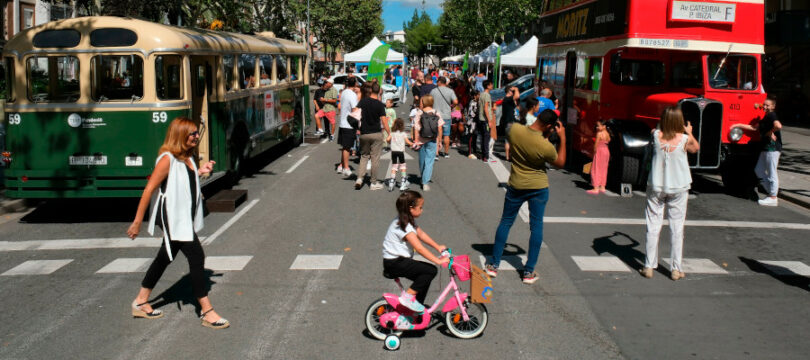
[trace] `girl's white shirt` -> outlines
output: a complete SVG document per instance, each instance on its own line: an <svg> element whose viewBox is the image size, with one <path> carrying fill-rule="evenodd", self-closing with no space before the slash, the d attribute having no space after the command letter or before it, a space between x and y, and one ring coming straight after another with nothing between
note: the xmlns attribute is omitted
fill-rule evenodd
<svg viewBox="0 0 810 360"><path fill-rule="evenodd" d="M196 164L192 161L192 166L196 179L196 210L193 220L190 212L192 199L189 190L190 185L185 163L178 160L170 152L163 152L156 160L156 165L164 156L168 156L170 161L165 194L160 186L152 201L153 205L148 228L149 235L154 235L155 222L160 208L165 201L167 224L163 224L163 238L170 260L174 260L170 249L170 240L189 242L194 240L194 233L203 229L203 215L200 184ZM167 225L171 233L171 240L165 229Z"/></svg>

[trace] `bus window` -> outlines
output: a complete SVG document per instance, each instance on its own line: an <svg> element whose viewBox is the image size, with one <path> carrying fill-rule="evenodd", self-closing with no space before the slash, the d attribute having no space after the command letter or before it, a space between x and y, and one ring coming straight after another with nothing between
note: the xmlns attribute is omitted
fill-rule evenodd
<svg viewBox="0 0 810 360"><path fill-rule="evenodd" d="M234 79L234 65L235 67L234 55L223 55L223 76L225 88L226 91L230 91L233 87Z"/></svg>
<svg viewBox="0 0 810 360"><path fill-rule="evenodd" d="M78 31L71 29L64 29L62 30L44 30L38 33L33 37L32 42L35 47L44 48L69 48L76 47L80 41L81 35Z"/></svg>
<svg viewBox="0 0 810 360"><path fill-rule="evenodd" d="M91 63L91 96L94 101L122 100L139 101L143 96L143 61L139 56L131 55L99 55L92 58Z"/></svg>
<svg viewBox="0 0 810 360"><path fill-rule="evenodd" d="M589 89L593 91L599 91L601 79L602 72L601 70L602 66L601 62L602 58L592 58L591 63L590 82Z"/></svg>
<svg viewBox="0 0 810 360"><path fill-rule="evenodd" d="M13 58L7 57L0 63L0 100L5 100L8 102L13 102L14 100L13 96L14 74L14 65Z"/></svg>
<svg viewBox="0 0 810 360"><path fill-rule="evenodd" d="M583 58L579 57L577 60L577 64L575 80L575 87L578 89L588 89L588 75L590 58Z"/></svg>
<svg viewBox="0 0 810 360"><path fill-rule="evenodd" d="M664 65L661 61L647 60L624 59L618 54L614 54L611 62L610 77L612 82L619 85L648 86L656 86L664 83Z"/></svg>
<svg viewBox="0 0 810 360"><path fill-rule="evenodd" d="M288 74L287 71L287 60L285 56L281 55L276 55L277 78L278 81L286 80Z"/></svg>
<svg viewBox="0 0 810 360"><path fill-rule="evenodd" d="M255 55L246 54L242 54L239 58L238 70L240 75L240 84L243 89L251 88L256 86L255 76L255 69L256 59Z"/></svg>
<svg viewBox="0 0 810 360"><path fill-rule="evenodd" d="M156 82L156 90L158 98L162 100L178 100L183 98L182 87L182 57L178 55L158 55L155 60Z"/></svg>
<svg viewBox="0 0 810 360"><path fill-rule="evenodd" d="M297 56L295 56L291 58L291 67L290 71L291 75L291 81L295 81L299 79L299 69L301 69L299 62L301 61L301 57Z"/></svg>
<svg viewBox="0 0 810 360"><path fill-rule="evenodd" d="M27 66L28 92L29 99L33 102L75 102L80 98L79 75L79 61L76 57L70 56L51 56L49 57L32 57L28 59Z"/></svg>
<svg viewBox="0 0 810 360"><path fill-rule="evenodd" d="M724 55L714 54L707 57L707 67L709 71L709 84L712 88L719 89L735 89L752 90L758 88L757 73L757 64L755 58L750 56L731 55L726 58Z"/></svg>
<svg viewBox="0 0 810 360"><path fill-rule="evenodd" d="M258 58L260 58L260 66L261 76L260 85L265 86L271 85L273 57L270 55L262 55Z"/></svg>
<svg viewBox="0 0 810 360"><path fill-rule="evenodd" d="M93 30L90 34L90 40L91 46L98 47L119 47L132 46L137 42L138 38L137 34L132 30L121 28L104 28L102 29Z"/></svg>
<svg viewBox="0 0 810 360"><path fill-rule="evenodd" d="M672 86L678 88L703 88L703 82L701 65L699 60L695 60L693 61L679 61L674 63L672 67Z"/></svg>

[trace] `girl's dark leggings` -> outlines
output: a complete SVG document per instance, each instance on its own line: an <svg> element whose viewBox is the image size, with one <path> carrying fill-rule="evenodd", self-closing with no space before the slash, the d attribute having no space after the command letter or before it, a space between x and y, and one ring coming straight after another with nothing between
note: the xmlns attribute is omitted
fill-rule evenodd
<svg viewBox="0 0 810 360"><path fill-rule="evenodd" d="M418 293L414 296L420 303L424 304L425 299L431 283L437 272L437 268L433 265L427 263L414 260L411 258L399 257L395 259L383 259L384 270L392 276L399 277L404 277L414 282L410 287Z"/></svg>
<svg viewBox="0 0 810 360"><path fill-rule="evenodd" d="M192 242L170 241L170 245L172 253L172 257L176 259L177 253L181 250L188 261L192 286L192 290L196 298L201 298L207 296L206 279L204 269L205 254L196 233ZM164 242L159 249L156 257L150 266L141 284L143 288L153 289L167 267L171 262L169 259Z"/></svg>

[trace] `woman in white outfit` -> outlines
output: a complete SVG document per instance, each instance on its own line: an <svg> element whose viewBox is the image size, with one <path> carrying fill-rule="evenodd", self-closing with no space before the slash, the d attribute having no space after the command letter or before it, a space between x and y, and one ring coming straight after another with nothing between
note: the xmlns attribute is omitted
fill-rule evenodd
<svg viewBox="0 0 810 360"><path fill-rule="evenodd" d="M658 241L663 222L663 216L666 209L671 235L671 280L679 280L685 276L682 267L683 230L686 213L688 194L692 181L686 152L693 153L699 151L699 144L692 134L692 125L685 123L681 109L674 107L668 107L663 112L658 128L653 131L653 157L647 187L646 226L646 258L644 267L640 272L645 278L652 278L654 269L658 267Z"/></svg>
<svg viewBox="0 0 810 360"><path fill-rule="evenodd" d="M134 239L138 236L144 214L154 191L158 189L158 195L151 213L148 232L153 235L155 222L159 223L163 231L163 242L160 249L145 275L139 292L132 304L132 315L138 318L155 319L163 316L162 311L153 309L148 301L152 291L161 276L178 252L182 251L188 260L193 294L199 300L202 325L216 329L226 328L231 324L214 311L208 296L204 271L205 256L196 232L203 228L203 215L199 176L210 173L215 161L210 161L197 170L195 159L195 150L201 137L201 133L193 121L185 117L178 117L170 123L165 140L160 149L155 168L149 179L138 206L135 219L127 231L129 238Z"/></svg>

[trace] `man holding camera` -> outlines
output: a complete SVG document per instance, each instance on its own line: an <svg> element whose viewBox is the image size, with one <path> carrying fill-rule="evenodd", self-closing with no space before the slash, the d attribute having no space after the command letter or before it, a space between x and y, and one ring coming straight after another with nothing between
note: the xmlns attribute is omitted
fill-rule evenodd
<svg viewBox="0 0 810 360"><path fill-rule="evenodd" d="M549 183L547 173L547 163L559 168L564 166L566 159L566 143L565 130L554 111L548 109L543 111L535 122L530 127L515 122L508 132L507 137L510 144L511 171L507 186L502 217L496 233L493 249L492 262L486 265L486 273L493 277L497 276L497 271L509 232L523 203L528 202L530 217L530 235L528 256L522 277L523 284L531 284L537 281L538 275L534 270L539 254L543 238L543 216L549 196ZM555 135L559 140L556 146L548 140Z"/></svg>

